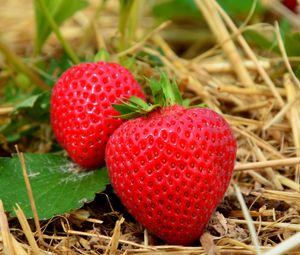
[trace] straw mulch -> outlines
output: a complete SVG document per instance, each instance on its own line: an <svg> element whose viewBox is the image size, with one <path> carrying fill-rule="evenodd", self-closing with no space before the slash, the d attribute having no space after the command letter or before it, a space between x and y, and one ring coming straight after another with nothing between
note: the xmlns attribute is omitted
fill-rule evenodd
<svg viewBox="0 0 300 255"><path fill-rule="evenodd" d="M280 46L281 56L275 56L268 52L257 52L250 47L240 32L249 28L247 21L239 29L227 14L212 0L197 0L196 3L201 10L208 25L201 29L207 34L211 30L211 40L215 39L214 46L208 50L200 52L197 42L184 51L191 59L182 58L173 49L184 41L168 37L170 29L174 29L168 22L154 28L151 16L143 14L137 34L137 39L127 51L120 53L133 55L141 51L157 57L164 65L164 69L170 76L176 79L184 96L190 98L192 102L203 102L209 107L223 114L233 128L238 144L237 162L231 184L223 200L212 217L205 233L195 246L186 247L166 245L145 230L128 215L110 189L97 196L94 202L72 213L55 217L47 221L39 221L37 214L34 221L26 221L21 208L17 208L17 219L8 219L0 202L0 253L11 254L164 254L300 254L300 126L300 83L293 73L280 36L277 24L252 24L251 29L265 30L265 33L276 34ZM118 1L109 1L104 9L99 8L101 1L91 1L91 6L85 10L78 13L61 28L64 36L83 56L92 56L94 52L103 47L113 52L112 42L117 41ZM34 20L32 6L32 1L2 0L0 7L0 28L2 40L16 53L21 56L31 55L34 34ZM274 15L283 15L292 22L296 29L300 30L299 22L291 12L281 11L279 1L263 1ZM55 37L51 36L44 48L44 52L47 58L60 53L61 48ZM141 58L137 63L136 75L141 77L156 72ZM100 9L100 15L96 18L95 11ZM142 11L147 13L147 4ZM1 66L6 63L0 58ZM156 49L162 49L163 54Z"/></svg>

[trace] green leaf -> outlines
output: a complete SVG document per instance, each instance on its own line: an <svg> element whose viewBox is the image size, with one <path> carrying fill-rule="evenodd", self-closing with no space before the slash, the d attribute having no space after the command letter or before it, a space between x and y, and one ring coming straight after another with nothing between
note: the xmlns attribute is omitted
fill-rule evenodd
<svg viewBox="0 0 300 255"><path fill-rule="evenodd" d="M292 27L290 21L285 18L281 18L283 19L279 21L279 27L281 35L284 36L284 34L290 33L292 31Z"/></svg>
<svg viewBox="0 0 300 255"><path fill-rule="evenodd" d="M163 20L174 19L178 19L186 17L193 18L198 17L196 18L201 17L201 14L198 7L196 5L193 0L169 0L165 1L156 1L157 3L158 4L154 5L152 10L153 14L156 18L165 19Z"/></svg>
<svg viewBox="0 0 300 255"><path fill-rule="evenodd" d="M3 85L3 96L0 97L0 103L5 105L6 104L10 105L14 105L19 102L23 100L28 97L28 94L26 94L25 95L24 90L17 86L15 81L11 79L9 79L6 81L5 88Z"/></svg>
<svg viewBox="0 0 300 255"><path fill-rule="evenodd" d="M50 103L50 91L35 95L34 95L26 99L15 106L13 111L12 114L16 114L20 112L25 112L29 113L33 116L38 117L49 111Z"/></svg>
<svg viewBox="0 0 300 255"><path fill-rule="evenodd" d="M251 9L254 2L253 0L245 0L241 1L233 0L218 0L218 2L223 9L231 16L244 16L249 14L249 12ZM255 1L257 2L255 8L254 14L258 14L263 12L265 10L259 1Z"/></svg>
<svg viewBox="0 0 300 255"><path fill-rule="evenodd" d="M69 56L65 53L67 52L63 52L61 56L58 58L51 58L49 62L50 63L39 63L39 64L38 68L41 75L45 81L49 86L53 87L56 82L61 75L72 66L72 61L71 63ZM89 60L92 61L92 60L93 59Z"/></svg>
<svg viewBox="0 0 300 255"><path fill-rule="evenodd" d="M88 6L88 2L85 0L68 1L64 0L43 0L47 6L48 9L53 18L56 22L57 25L61 25L64 21L70 17L79 10L80 10ZM36 40L35 51L38 52L40 51L44 43L52 31L51 27L47 21L40 6L39 2L36 0L34 2L36 21Z"/></svg>
<svg viewBox="0 0 300 255"><path fill-rule="evenodd" d="M298 32L294 33L290 33L285 35L283 39L284 41L285 48L288 55L289 56L300 56L300 46L299 48L300 42L300 33Z"/></svg>
<svg viewBox="0 0 300 255"><path fill-rule="evenodd" d="M42 123L48 123L50 118L49 114L50 102L50 92L45 92L40 94L34 95L17 104L14 109L11 115L9 122L4 125L0 126L0 133L4 135L8 143L9 142L14 142L18 140L22 137L36 132L41 126Z"/></svg>
<svg viewBox="0 0 300 255"><path fill-rule="evenodd" d="M298 65L297 67L296 65L295 71L294 71L296 76L297 76L298 79L300 79L300 65Z"/></svg>
<svg viewBox="0 0 300 255"><path fill-rule="evenodd" d="M152 10L154 17L159 18L164 20L173 19L179 19L188 18L191 20L195 20L195 18L199 18L203 16L202 15L198 7L195 2L196 1L190 0L167 0L163 1L156 1L157 4L153 6ZM218 2L221 6L230 16L241 17L245 17L249 12L254 2L253 0L245 0L241 1L233 0L218 0ZM260 14L265 10L258 0L255 9L254 14Z"/></svg>
<svg viewBox="0 0 300 255"><path fill-rule="evenodd" d="M266 49L272 51L276 53L280 53L280 52L276 38L274 34L274 40L271 40L265 36L261 33L255 31L249 30L244 33L243 34L247 40L249 42L253 43L257 46L263 49ZM298 32L290 33L286 33L283 31L281 31L281 35L284 43L285 49L287 53L288 56L300 56L300 50L299 46L300 42L300 33Z"/></svg>
<svg viewBox="0 0 300 255"><path fill-rule="evenodd" d="M28 175L30 180L37 209L40 219L47 219L70 211L81 207L84 203L92 201L95 197L95 193L103 191L109 182L108 175L105 168L99 170L81 172L79 173L75 171L77 166L64 157L48 154L25 154L25 161ZM19 157L15 156L12 158L0 158L0 198L3 202L6 210L14 216L14 209L17 202L23 210L27 218L33 217L22 173Z"/></svg>
<svg viewBox="0 0 300 255"><path fill-rule="evenodd" d="M246 39L249 43L253 44L258 47L264 49L272 51L278 52L278 48L275 40L275 36L274 35L274 40L271 40L261 33L253 30L248 30L243 33L243 34Z"/></svg>

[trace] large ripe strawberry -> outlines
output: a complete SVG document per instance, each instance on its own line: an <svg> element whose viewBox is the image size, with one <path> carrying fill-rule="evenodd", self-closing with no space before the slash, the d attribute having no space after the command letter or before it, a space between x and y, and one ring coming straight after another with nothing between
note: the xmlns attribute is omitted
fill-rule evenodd
<svg viewBox="0 0 300 255"><path fill-rule="evenodd" d="M180 98L169 89L171 85L164 77L161 81L165 94L158 93L157 84L153 87L154 94L163 101L163 107L158 107L159 100L156 101L154 106L150 106L133 97L127 104L131 109L121 105L114 106L128 116L134 115L130 110L134 108L145 115L125 122L115 131L108 141L106 149L106 161L112 185L124 205L133 216L152 233L169 243L176 244L189 244L200 237L213 212L226 191L230 181L236 155L236 142L229 124L217 113L207 108L187 108L175 103L176 99L181 102Z"/></svg>
<svg viewBox="0 0 300 255"><path fill-rule="evenodd" d="M100 166L104 163L105 146L109 137L113 132L123 121L112 117L118 114L111 105L121 99L129 98L134 95L143 98L145 97L140 86L135 80L130 72L119 64L106 62L98 62L96 63L82 63L72 67L65 72L59 79L54 86L51 98L51 122L53 130L58 142L65 148L69 155L76 163L85 168L92 168Z"/></svg>

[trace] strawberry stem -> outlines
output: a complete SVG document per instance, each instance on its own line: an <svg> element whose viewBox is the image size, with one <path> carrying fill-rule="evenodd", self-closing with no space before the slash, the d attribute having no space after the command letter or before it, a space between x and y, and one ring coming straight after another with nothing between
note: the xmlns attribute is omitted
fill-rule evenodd
<svg viewBox="0 0 300 255"><path fill-rule="evenodd" d="M44 0L37 0L40 6L42 11L45 16L47 21L58 39L68 55L74 64L77 64L81 62L69 44L62 35L58 26L56 22L49 11L49 10Z"/></svg>
<svg viewBox="0 0 300 255"><path fill-rule="evenodd" d="M163 71L160 75L160 80L152 79L148 80L149 82L152 93L152 95L154 98L154 104L157 104L163 107L171 106L177 104L182 105L183 101L180 92L176 83L174 80L171 83L170 81L166 75Z"/></svg>
<svg viewBox="0 0 300 255"><path fill-rule="evenodd" d="M160 75L160 80L154 79L147 79L148 83L149 82L153 98L153 104L148 104L143 100L139 98L134 96L128 99L120 100L121 104L113 104L112 107L122 115L117 116L117 118L127 119L131 119L142 115L146 115L158 108L165 107L169 107L176 104L188 107L187 101L182 99L180 92L176 83L174 80L171 83L170 81L165 73L161 72Z"/></svg>

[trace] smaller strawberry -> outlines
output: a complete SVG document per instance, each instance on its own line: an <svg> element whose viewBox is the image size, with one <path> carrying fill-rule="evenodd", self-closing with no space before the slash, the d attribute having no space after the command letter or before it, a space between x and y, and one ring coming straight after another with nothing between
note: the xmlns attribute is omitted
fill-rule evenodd
<svg viewBox="0 0 300 255"><path fill-rule="evenodd" d="M298 8L299 4L297 0L283 0L281 1L284 6L285 6L290 10L295 13L298 13Z"/></svg>
<svg viewBox="0 0 300 255"><path fill-rule="evenodd" d="M53 89L51 97L51 122L54 133L61 146L65 148L71 158L82 167L87 168L93 168L98 167L104 164L104 156L105 148L108 138L113 132L123 121L112 117L118 115L111 105L112 103L116 103L121 99L129 98L134 95L144 99L145 97L140 86L129 71L125 68L115 63L101 62L95 63L82 63L72 67L65 72L58 80Z"/></svg>
<svg viewBox="0 0 300 255"><path fill-rule="evenodd" d="M175 83L170 84L167 77L163 76L160 82L152 82L151 86L155 101L153 105L149 105L139 98L133 97L122 105L113 105L125 118L140 117L127 121L118 127L109 139L106 149L106 162L112 185L124 205L133 216L152 233L169 243L178 244L189 244L200 237L213 212L226 191L230 181L236 155L236 142L230 126L221 115L209 109L203 108L187 108L182 100Z"/></svg>

